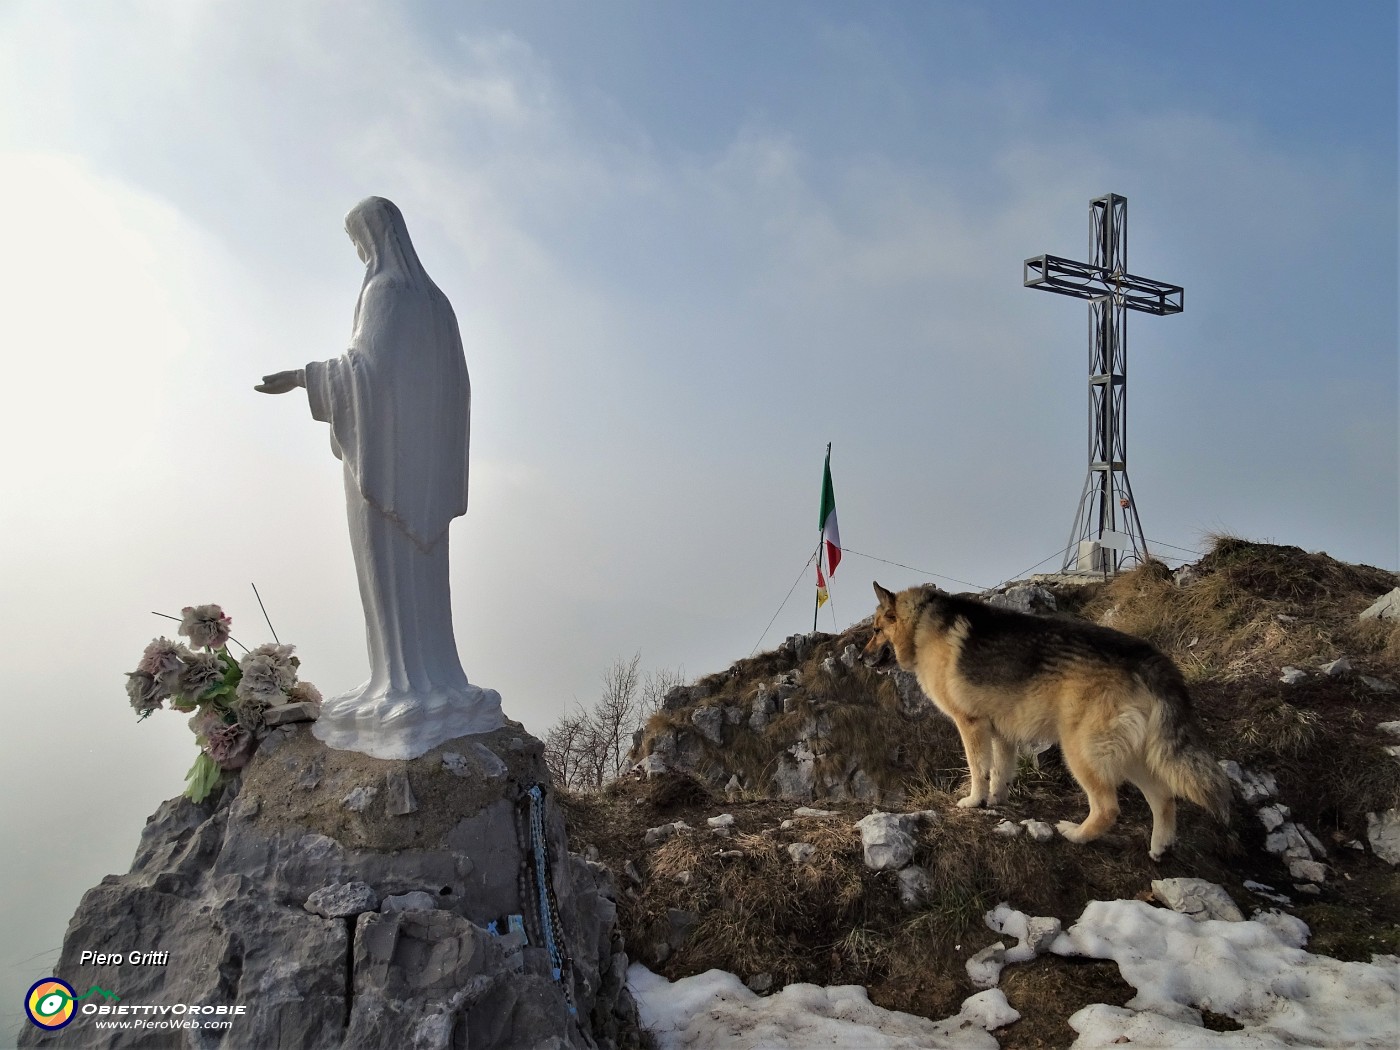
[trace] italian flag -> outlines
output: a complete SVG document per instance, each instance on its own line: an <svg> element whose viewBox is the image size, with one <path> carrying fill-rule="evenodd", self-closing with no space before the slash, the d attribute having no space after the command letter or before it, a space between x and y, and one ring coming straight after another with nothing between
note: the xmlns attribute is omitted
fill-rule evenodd
<svg viewBox="0 0 1400 1050"><path fill-rule="evenodd" d="M828 599L826 580L833 576L841 557L841 548L830 467L830 445L828 445L824 469L819 518L821 538L818 554L817 575L817 608L821 607Z"/></svg>

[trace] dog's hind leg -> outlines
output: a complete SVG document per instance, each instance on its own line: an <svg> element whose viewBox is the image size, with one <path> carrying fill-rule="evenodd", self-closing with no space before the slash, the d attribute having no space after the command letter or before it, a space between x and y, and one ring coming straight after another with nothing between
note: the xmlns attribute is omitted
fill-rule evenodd
<svg viewBox="0 0 1400 1050"><path fill-rule="evenodd" d="M1149 855L1154 862L1161 860L1166 851L1172 847L1176 838L1176 804L1170 788L1146 768L1139 765L1129 771L1127 779L1141 791L1151 808L1153 822Z"/></svg>
<svg viewBox="0 0 1400 1050"><path fill-rule="evenodd" d="M993 761L993 735L988 720L950 713L961 737L969 767L970 785L970 794L956 804L962 808L973 808L986 804Z"/></svg>
<svg viewBox="0 0 1400 1050"><path fill-rule="evenodd" d="M1014 743L993 730L991 734L991 765L989 779L988 805L996 805L1004 802L1017 771L1017 749Z"/></svg>
<svg viewBox="0 0 1400 1050"><path fill-rule="evenodd" d="M1089 842L1101 836L1115 823L1118 816L1117 782L1100 767L1081 745L1062 741L1062 753L1072 774L1088 797L1090 809L1086 819L1077 825L1070 821L1060 821L1056 828L1070 841L1078 843Z"/></svg>

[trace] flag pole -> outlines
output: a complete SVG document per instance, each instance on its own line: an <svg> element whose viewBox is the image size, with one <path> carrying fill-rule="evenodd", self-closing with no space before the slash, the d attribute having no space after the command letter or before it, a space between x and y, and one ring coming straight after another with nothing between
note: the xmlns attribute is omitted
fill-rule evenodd
<svg viewBox="0 0 1400 1050"><path fill-rule="evenodd" d="M824 547L823 541L824 537L823 531L824 521L819 521L819 533L817 551L817 570L819 578L825 580L829 588L829 580L823 571L822 558ZM814 607L812 632L816 634L820 604L820 589L814 596ZM832 443L828 442L826 449L826 459L824 464L823 487L825 484L826 472L829 468L829 461Z"/></svg>

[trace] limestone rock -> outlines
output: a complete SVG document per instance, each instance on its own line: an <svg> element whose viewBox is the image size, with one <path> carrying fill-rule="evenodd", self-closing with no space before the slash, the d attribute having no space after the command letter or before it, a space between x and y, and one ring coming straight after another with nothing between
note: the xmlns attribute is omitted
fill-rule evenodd
<svg viewBox="0 0 1400 1050"><path fill-rule="evenodd" d="M418 890L403 894L386 897L381 903L380 910L385 913L394 913L404 911L413 911L436 910L439 906L438 899L425 891Z"/></svg>
<svg viewBox="0 0 1400 1050"><path fill-rule="evenodd" d="M269 707L264 712L264 720L269 727L274 727L299 722L314 721L318 715L319 705L314 703L301 701Z"/></svg>
<svg viewBox="0 0 1400 1050"><path fill-rule="evenodd" d="M1391 865L1400 864L1400 808L1395 808L1379 813L1367 813L1367 839L1376 855Z"/></svg>
<svg viewBox="0 0 1400 1050"><path fill-rule="evenodd" d="M391 770L386 775L385 785L386 799L385 805L387 813L394 816L404 816L416 811L417 805L406 773L402 770Z"/></svg>
<svg viewBox="0 0 1400 1050"><path fill-rule="evenodd" d="M377 786L360 786L355 788L342 799L342 805L351 812L362 813L366 810L377 795L379 790Z"/></svg>
<svg viewBox="0 0 1400 1050"><path fill-rule="evenodd" d="M1054 836L1054 830L1048 823L1033 819L1025 819L1020 822L1025 829L1028 835L1033 841L1044 842L1051 840Z"/></svg>
<svg viewBox="0 0 1400 1050"><path fill-rule="evenodd" d="M1279 680L1289 685L1296 684L1307 677L1306 672L1296 667L1290 665L1282 667Z"/></svg>
<svg viewBox="0 0 1400 1050"><path fill-rule="evenodd" d="M77 987L114 987L129 1001L246 1006L228 1031L201 1033L200 1050L284 1046L315 1050L359 1048L610 1048L636 1026L635 1007L625 987L625 956L614 949L616 908L611 880L568 849L562 812L554 801L540 743L513 726L451 743L447 749L475 764L474 744L487 748L503 768L501 776L458 776L440 750L393 764L357 753L328 749L300 722L274 749L261 748L219 800L196 805L180 797L162 805L147 823L128 874L108 877L82 897L53 973ZM566 958L557 981L542 932L530 834L533 805ZM24 1031L20 1045L111 1048L139 1045L118 1030L99 1030L81 1015L62 1032ZM342 801L356 790L368 795L392 768L404 769L418 797L417 810L394 817L379 805L352 811ZM125 950L169 950L172 965L96 967L78 962L83 949L119 942ZM504 928L509 916L522 916L528 942L512 964L488 925ZM529 788L542 784L543 794L532 803ZM303 773L318 768L314 784Z"/></svg>
<svg viewBox="0 0 1400 1050"><path fill-rule="evenodd" d="M779 756L776 769L771 779L778 794L783 798L809 800L813 797L815 782L815 754L804 741L800 741Z"/></svg>
<svg viewBox="0 0 1400 1050"><path fill-rule="evenodd" d="M713 707L695 709L691 715L691 721L704 738L716 745L721 745L723 741L723 729L725 721L722 709Z"/></svg>
<svg viewBox="0 0 1400 1050"><path fill-rule="evenodd" d="M794 863L800 865L808 862L816 852L816 848L811 844L803 842L793 842L786 847L788 853Z"/></svg>
<svg viewBox="0 0 1400 1050"><path fill-rule="evenodd" d="M745 984L752 991L760 995L766 993L772 988L774 981L772 974L767 972L763 972L752 976L746 980Z"/></svg>
<svg viewBox="0 0 1400 1050"><path fill-rule="evenodd" d="M1383 620L1400 619L1400 586L1385 594L1359 615L1359 619L1364 620L1378 618Z"/></svg>
<svg viewBox="0 0 1400 1050"><path fill-rule="evenodd" d="M876 812L857 822L855 826L861 833L865 865L873 870L902 869L912 861L915 843L910 831L912 823L909 815L881 813Z"/></svg>
<svg viewBox="0 0 1400 1050"><path fill-rule="evenodd" d="M1243 768L1232 760L1222 760L1218 764L1228 777L1240 790L1245 802L1251 805L1256 805L1277 795L1277 785L1274 776L1268 773L1257 773Z"/></svg>
<svg viewBox="0 0 1400 1050"><path fill-rule="evenodd" d="M1339 677L1350 673L1353 669L1353 663L1348 657L1343 656L1322 666L1318 669L1323 673L1331 677Z"/></svg>
<svg viewBox="0 0 1400 1050"><path fill-rule="evenodd" d="M375 910L379 907L379 897L372 887L362 882L335 883L316 891L307 898L304 906L308 912L330 918L344 918Z"/></svg>
<svg viewBox="0 0 1400 1050"><path fill-rule="evenodd" d="M1173 910L1187 915L1196 920L1215 919L1235 922L1243 921L1243 914L1223 887L1205 880L1194 878L1171 878L1152 881L1153 896Z"/></svg>
<svg viewBox="0 0 1400 1050"><path fill-rule="evenodd" d="M1054 613L1057 609L1057 601L1052 591L1042 585L1021 583L1012 585L1003 590L996 590L982 596L983 601L991 605L1033 614Z"/></svg>

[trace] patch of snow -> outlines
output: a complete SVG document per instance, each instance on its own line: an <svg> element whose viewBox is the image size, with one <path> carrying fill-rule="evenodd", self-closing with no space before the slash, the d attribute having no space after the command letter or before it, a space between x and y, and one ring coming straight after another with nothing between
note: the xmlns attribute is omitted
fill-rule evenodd
<svg viewBox="0 0 1400 1050"><path fill-rule="evenodd" d="M932 1046L952 1050L998 1050L999 1043L988 1031L1020 1018L1000 992L984 992L968 998L957 1016L937 1022L910 1014L882 1009L871 1003L864 988L852 985L823 988L808 984L792 984L767 997L757 995L734 975L716 969L671 983L637 963L628 969L628 986L636 1000L641 1024L653 1034L658 1050L727 1050L738 1046L771 1050L805 1050L812 1047L859 1047L874 1050L926 1050Z"/></svg>
<svg viewBox="0 0 1400 1050"><path fill-rule="evenodd" d="M1200 921L1138 901L1090 902L1079 921L1050 946L1056 954L1113 960L1138 994L1122 1008L1096 1005L1079 1010L1068 1022L1080 1035L1073 1050L1123 1045L1206 1048L1345 1047L1394 1048L1400 996L1400 966L1385 963L1348 963L1302 951L1309 931L1301 920L1271 911L1246 922ZM1230 1017L1243 1027L1239 1032L1215 1033L1201 1028L1201 1008Z"/></svg>

